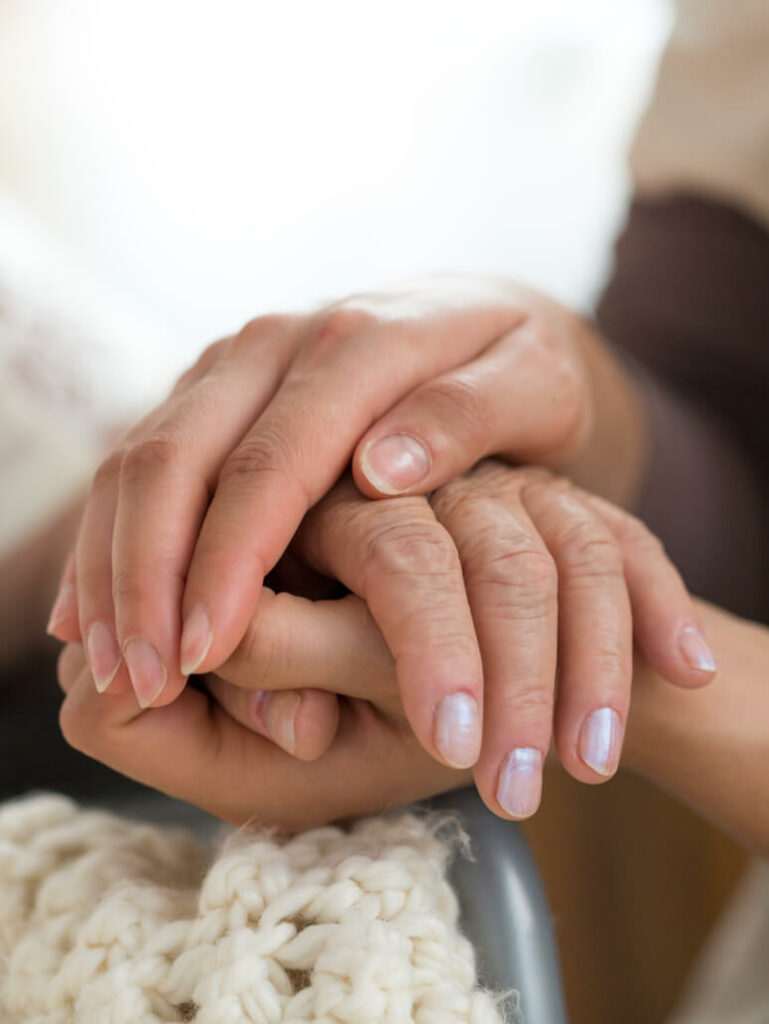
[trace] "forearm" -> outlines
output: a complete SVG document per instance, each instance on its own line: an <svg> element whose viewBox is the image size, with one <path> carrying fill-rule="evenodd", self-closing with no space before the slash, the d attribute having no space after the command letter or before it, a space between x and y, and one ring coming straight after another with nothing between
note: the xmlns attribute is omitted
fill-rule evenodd
<svg viewBox="0 0 769 1024"><path fill-rule="evenodd" d="M638 665L634 681L633 699L624 749L625 764L686 803L752 849L769 857L769 640L769 629L741 620L702 602L700 609L706 633L715 652L720 671L715 681L702 689L688 690L671 686L643 664Z"/></svg>

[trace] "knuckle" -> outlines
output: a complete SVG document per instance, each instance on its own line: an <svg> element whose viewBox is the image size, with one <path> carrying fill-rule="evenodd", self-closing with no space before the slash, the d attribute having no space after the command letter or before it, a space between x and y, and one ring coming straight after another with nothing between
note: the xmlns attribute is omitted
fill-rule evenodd
<svg viewBox="0 0 769 1024"><path fill-rule="evenodd" d="M236 447L223 464L219 477L220 484L263 475L270 475L286 471L293 461L293 455L284 433L266 426L262 426L259 433L245 439Z"/></svg>
<svg viewBox="0 0 769 1024"><path fill-rule="evenodd" d="M455 546L448 533L440 525L406 520L376 529L367 539L363 558L366 569L370 571L418 577L452 575L460 572L459 557Z"/></svg>
<svg viewBox="0 0 769 1024"><path fill-rule="evenodd" d="M619 546L611 534L595 520L581 518L560 529L554 540L554 545L559 554L559 559L564 571L571 577L586 581L597 578L602 579L619 577L623 576L623 560Z"/></svg>
<svg viewBox="0 0 769 1024"><path fill-rule="evenodd" d="M247 323L228 341L228 354L235 356L249 352L255 347L274 340L283 333L292 321L293 317L283 314L267 314L254 318Z"/></svg>
<svg viewBox="0 0 769 1024"><path fill-rule="evenodd" d="M374 313L350 299L335 306L324 317L311 343L310 351L319 354L329 354L346 347L351 342L378 325L379 321Z"/></svg>
<svg viewBox="0 0 769 1024"><path fill-rule="evenodd" d="M174 392L178 392L201 377L205 376L227 351L232 340L229 336L218 340L205 347L194 363L179 376L174 387Z"/></svg>
<svg viewBox="0 0 769 1024"><path fill-rule="evenodd" d="M184 449L181 440L169 430L143 439L135 444L125 453L120 466L120 482L125 486L158 474L164 474L182 459Z"/></svg>
<svg viewBox="0 0 769 1024"><path fill-rule="evenodd" d="M535 538L525 533L502 533L488 528L475 538L472 552L468 557L468 569L475 585L496 592L496 601L501 610L508 610L518 618L525 612L531 617L543 617L552 611L558 590L558 576L556 564L544 545Z"/></svg>
<svg viewBox="0 0 769 1024"><path fill-rule="evenodd" d="M549 724L552 714L554 699L554 692L552 687L543 685L533 686L529 684L523 689L514 691L509 697L505 707L506 717L509 716L513 720L524 720L528 722L546 720Z"/></svg>
<svg viewBox="0 0 769 1024"><path fill-rule="evenodd" d="M95 473L92 485L92 491L99 491L113 488L119 480L123 454L122 450L116 450L100 463Z"/></svg>
<svg viewBox="0 0 769 1024"><path fill-rule="evenodd" d="M74 696L69 696L63 701L59 713L59 725L61 733L68 745L84 754L90 754L94 751L96 738L98 731L94 726L93 715L85 710L82 700L75 700Z"/></svg>
<svg viewBox="0 0 769 1024"><path fill-rule="evenodd" d="M423 403L434 410L440 421L451 427L452 434L464 437L483 439L494 436L496 425L496 409L481 387L469 377L458 373L437 379L424 387L421 396Z"/></svg>

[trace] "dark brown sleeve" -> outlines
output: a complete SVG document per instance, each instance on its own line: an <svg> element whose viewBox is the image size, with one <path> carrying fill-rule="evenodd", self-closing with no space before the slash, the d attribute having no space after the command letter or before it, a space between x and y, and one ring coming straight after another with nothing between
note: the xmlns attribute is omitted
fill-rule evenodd
<svg viewBox="0 0 769 1024"><path fill-rule="evenodd" d="M769 495L765 468L769 460L769 233L742 213L709 200L684 196L656 201L635 201L617 246L614 271L597 308L598 327L625 358L644 398L653 441L647 476L636 511L662 540L694 593L748 617L769 621Z"/></svg>

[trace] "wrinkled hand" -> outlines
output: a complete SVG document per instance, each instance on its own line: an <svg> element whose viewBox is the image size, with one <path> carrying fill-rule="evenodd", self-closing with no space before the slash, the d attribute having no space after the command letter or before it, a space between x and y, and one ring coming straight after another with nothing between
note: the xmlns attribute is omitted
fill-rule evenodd
<svg viewBox="0 0 769 1024"><path fill-rule="evenodd" d="M540 800L542 766L554 725L556 748L566 769L583 782L601 782L617 769L628 710L633 663L632 638L661 675L682 685L699 685L713 676L701 663L702 641L692 601L658 543L636 519L544 472L487 463L438 490L431 498L407 497L371 504L346 479L308 514L290 551L308 570L342 581L353 593L343 599L316 601L263 589L255 615L237 652L206 682L207 692L188 687L173 705L141 712L130 689L98 695L86 669L73 682L72 652L63 659L62 683L69 693L62 710L62 726L69 742L125 773L197 803L230 820L317 821L418 797L465 782L469 775L441 765L465 768L475 764L474 777L484 801L499 815L520 818L533 813ZM261 792L265 770L290 807ZM319 760L305 766L275 745L302 758ZM446 671L435 673L436 651Z"/></svg>
<svg viewBox="0 0 769 1024"><path fill-rule="evenodd" d="M405 291L355 296L308 316L264 316L206 350L164 403L132 430L98 470L49 628L63 641L83 640L98 688L134 686L142 706L170 704L182 690L187 673L214 670L239 644L254 613L264 577L278 561L308 509L326 493L352 459L354 479L367 497L429 492L491 453L553 467L568 467L571 476L594 491L616 497L631 464L633 444L620 429L634 406L600 341L577 317L534 292L500 281L453 279ZM431 676L444 674L446 657L426 651ZM621 393L609 418L601 412L613 393Z"/></svg>

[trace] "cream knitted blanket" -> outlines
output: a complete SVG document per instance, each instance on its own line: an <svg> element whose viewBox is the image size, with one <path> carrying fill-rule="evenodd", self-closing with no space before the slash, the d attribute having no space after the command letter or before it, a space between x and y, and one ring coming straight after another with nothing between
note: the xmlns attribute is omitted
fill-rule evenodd
<svg viewBox="0 0 769 1024"><path fill-rule="evenodd" d="M477 987L472 947L457 928L458 904L444 873L452 848L437 836L435 824L410 814L361 820L348 831L326 826L284 840L263 832L232 834L215 855L185 832L140 824L102 812L84 810L65 797L40 794L0 807L0 1024L154 1024L193 1020L198 1024L501 1024L498 1002Z"/></svg>

